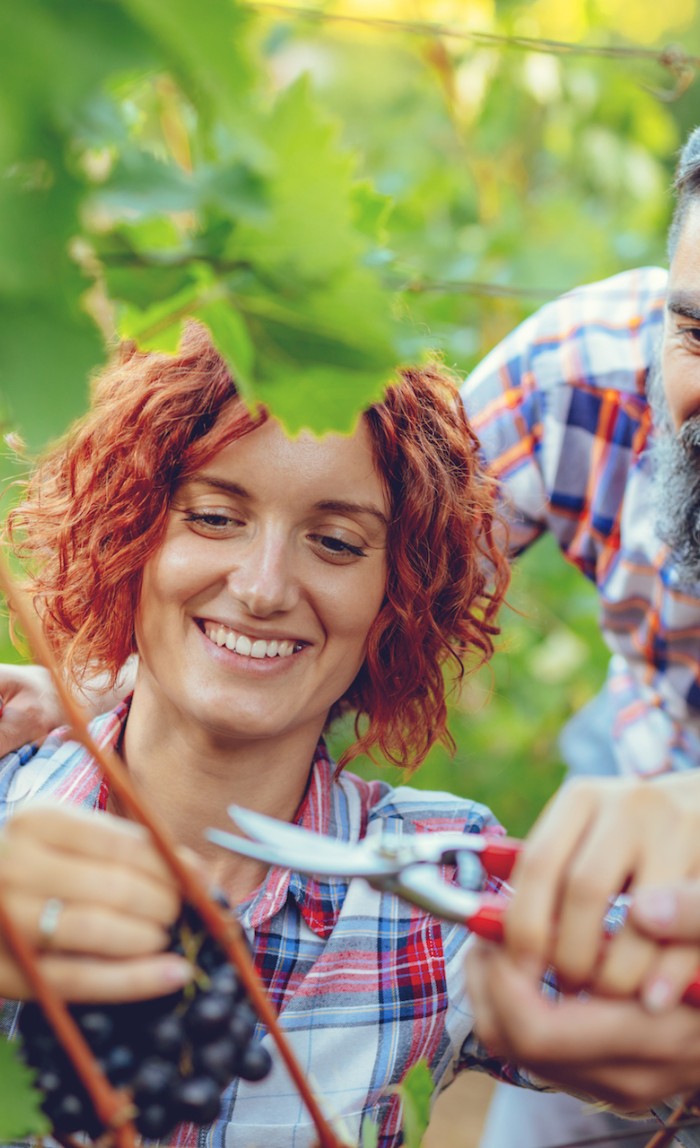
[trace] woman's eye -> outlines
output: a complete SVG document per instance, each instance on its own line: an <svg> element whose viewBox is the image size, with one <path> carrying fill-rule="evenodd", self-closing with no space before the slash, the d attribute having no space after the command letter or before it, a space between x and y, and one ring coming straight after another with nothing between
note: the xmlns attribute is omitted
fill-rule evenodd
<svg viewBox="0 0 700 1148"><path fill-rule="evenodd" d="M190 511L185 514L185 522L194 524L195 528L211 533L219 533L223 531L240 525L239 520L228 514L218 511L202 511L200 512Z"/></svg>
<svg viewBox="0 0 700 1148"><path fill-rule="evenodd" d="M359 557L364 557L366 553L365 549L359 546L346 541L335 536L317 535L312 535L312 539L327 556L342 558Z"/></svg>

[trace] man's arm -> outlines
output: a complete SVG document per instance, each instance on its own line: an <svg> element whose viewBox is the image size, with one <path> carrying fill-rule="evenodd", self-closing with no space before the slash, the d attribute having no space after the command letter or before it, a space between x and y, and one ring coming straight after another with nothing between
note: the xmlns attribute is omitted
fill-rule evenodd
<svg viewBox="0 0 700 1148"><path fill-rule="evenodd" d="M0 757L29 742L41 742L51 730L65 724L66 717L49 671L39 665L26 665L0 664L0 696L2 703L0 714ZM112 708L132 691L136 668L136 658L131 658L125 665L114 688L109 686L103 677L96 676L76 693L76 699L91 718Z"/></svg>

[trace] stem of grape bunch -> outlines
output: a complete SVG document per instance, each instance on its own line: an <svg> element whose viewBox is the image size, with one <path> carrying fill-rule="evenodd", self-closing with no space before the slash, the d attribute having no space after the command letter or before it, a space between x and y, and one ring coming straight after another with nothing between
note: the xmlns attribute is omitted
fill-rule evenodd
<svg viewBox="0 0 700 1148"><path fill-rule="evenodd" d="M4 558L0 555L0 586L18 619L34 659L49 670L75 738L98 763L118 800L127 813L149 830L155 845L176 879L185 902L196 911L205 927L237 970L258 1016L268 1029L316 1128L320 1148L347 1148L329 1125L306 1077L280 1027L277 1016L253 963L240 926L233 915L225 911L210 895L203 881L181 862L169 833L135 790L128 773L117 754L99 747L90 733L87 718L67 687L57 661L44 636L34 609L11 575ZM130 1120L120 1128L115 1127L115 1113L123 1111L123 1095L115 1091L101 1071L64 1005L46 984L32 953L21 940L14 953L42 1006L51 999L46 1011L49 1019L83 1081L99 1115L109 1115L106 1126L114 1129L118 1148L130 1148L136 1130ZM7 913L0 909L0 927L5 931ZM8 941L18 933L9 926Z"/></svg>

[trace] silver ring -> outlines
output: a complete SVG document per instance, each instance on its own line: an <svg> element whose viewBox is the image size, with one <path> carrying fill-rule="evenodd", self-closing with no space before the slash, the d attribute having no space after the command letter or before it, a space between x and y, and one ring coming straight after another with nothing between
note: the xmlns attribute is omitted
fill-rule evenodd
<svg viewBox="0 0 700 1148"><path fill-rule="evenodd" d="M39 948L49 948L57 930L60 917L64 907L63 901L58 898L50 897L45 903L41 911L38 924Z"/></svg>

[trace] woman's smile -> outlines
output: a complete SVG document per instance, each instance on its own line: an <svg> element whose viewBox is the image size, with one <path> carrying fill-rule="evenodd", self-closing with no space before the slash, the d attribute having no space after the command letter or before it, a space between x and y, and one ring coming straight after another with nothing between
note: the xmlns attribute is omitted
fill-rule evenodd
<svg viewBox="0 0 700 1148"><path fill-rule="evenodd" d="M208 639L220 648L224 648L239 655L256 659L286 658L301 651L307 643L284 637L262 638L247 634L223 624L203 622L202 629Z"/></svg>
<svg viewBox="0 0 700 1148"><path fill-rule="evenodd" d="M163 543L145 567L136 624L140 664L139 693L146 688L169 726L184 714L220 738L257 739L307 728L311 752L332 707L352 684L364 661L369 631L382 605L385 593L388 498L374 462L371 438L364 422L353 436L301 437L291 441L272 418L220 451L175 491Z"/></svg>

